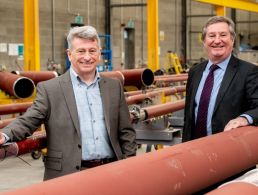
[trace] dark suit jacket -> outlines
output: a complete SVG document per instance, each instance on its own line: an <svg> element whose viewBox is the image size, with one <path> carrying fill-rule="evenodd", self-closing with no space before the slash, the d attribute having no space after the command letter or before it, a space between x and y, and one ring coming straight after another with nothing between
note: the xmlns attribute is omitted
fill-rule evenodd
<svg viewBox="0 0 258 195"><path fill-rule="evenodd" d="M218 93L215 104L214 112L212 116L212 133L214 134L220 132L222 132L226 124L232 119L237 117L241 114L247 114L253 117L254 121L254 125L258 125L258 67L252 64L237 58L232 55L227 68ZM192 137L195 124L195 117L194 113L195 103L195 98L198 87L204 70L208 62L207 61L200 64L194 66L190 69L186 89L186 96L185 115L183 133L183 141L187 141L192 140Z"/></svg>
<svg viewBox="0 0 258 195"><path fill-rule="evenodd" d="M9 136L12 141L16 141L24 139L26 136L30 135L44 122L47 135L47 155L45 159L45 171L44 180L49 179L75 172L80 170L82 156L81 147L81 138L78 115L69 70L64 75L38 84L37 87L37 96L31 107L20 117L12 123L2 130ZM128 106L125 101L123 89L119 81L109 78L101 77L99 84L103 106L106 125L111 144L115 154L118 159L122 159L135 154L136 149L135 132L131 125L129 118Z"/></svg>

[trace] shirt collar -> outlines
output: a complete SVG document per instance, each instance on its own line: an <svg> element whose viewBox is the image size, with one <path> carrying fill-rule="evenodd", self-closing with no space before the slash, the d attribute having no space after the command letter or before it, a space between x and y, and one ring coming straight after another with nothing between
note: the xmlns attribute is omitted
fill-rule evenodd
<svg viewBox="0 0 258 195"><path fill-rule="evenodd" d="M220 68L221 69L224 71L225 71L227 67L232 54L228 56L225 60L220 63L217 64ZM213 63L209 60L207 66L206 65L206 70L210 70L209 69Z"/></svg>
<svg viewBox="0 0 258 195"><path fill-rule="evenodd" d="M80 78L78 74L76 73L72 67L71 65L70 69L70 73L71 79L73 83L79 84L83 82ZM100 79L100 75L98 71L97 70L96 68L96 75L93 82L92 83L92 84L98 82Z"/></svg>

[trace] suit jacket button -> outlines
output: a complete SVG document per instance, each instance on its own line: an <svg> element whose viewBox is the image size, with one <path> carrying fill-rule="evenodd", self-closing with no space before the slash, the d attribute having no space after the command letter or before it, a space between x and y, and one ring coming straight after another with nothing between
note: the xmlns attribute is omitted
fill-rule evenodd
<svg viewBox="0 0 258 195"><path fill-rule="evenodd" d="M78 143L78 148L81 149L81 145L79 144Z"/></svg>
<svg viewBox="0 0 258 195"><path fill-rule="evenodd" d="M77 165L76 168L78 170L80 170L80 166Z"/></svg>

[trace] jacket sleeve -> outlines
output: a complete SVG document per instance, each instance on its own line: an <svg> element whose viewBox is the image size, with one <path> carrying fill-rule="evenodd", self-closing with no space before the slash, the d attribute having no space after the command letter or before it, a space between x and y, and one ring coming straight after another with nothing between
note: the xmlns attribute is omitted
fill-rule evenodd
<svg viewBox="0 0 258 195"><path fill-rule="evenodd" d="M254 125L258 126L258 67L254 65L253 69L250 70L246 80L246 99L249 110L242 114L247 114L253 118Z"/></svg>
<svg viewBox="0 0 258 195"><path fill-rule="evenodd" d="M136 155L137 144L136 143L136 134L134 129L131 124L130 119L129 113L128 106L125 100L123 89L120 83L120 99L119 118L119 132L118 137L119 135L119 141L123 155L124 155L124 157L132 156Z"/></svg>
<svg viewBox="0 0 258 195"><path fill-rule="evenodd" d="M31 135L35 131L39 128L42 123L47 115L47 102L46 97L44 97L46 93L45 94L44 89L40 82L37 86L37 93L36 98L33 103L31 107L22 115L18 117L12 122L1 130L4 133L10 138L10 141L19 141Z"/></svg>

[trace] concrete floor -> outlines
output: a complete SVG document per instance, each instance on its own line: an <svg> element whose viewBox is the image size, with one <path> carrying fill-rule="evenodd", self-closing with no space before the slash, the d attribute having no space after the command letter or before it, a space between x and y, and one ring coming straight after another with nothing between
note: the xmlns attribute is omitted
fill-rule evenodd
<svg viewBox="0 0 258 195"><path fill-rule="evenodd" d="M42 161L42 157L36 160L31 157L31 154L27 154L25 155L21 155L20 158L16 157L9 157L0 162L0 192L9 191L27 186L37 183L42 182L44 170L44 166ZM144 145L139 149L137 151L137 155L139 155L146 152L146 145Z"/></svg>
<svg viewBox="0 0 258 195"><path fill-rule="evenodd" d="M14 157L9 157L0 162L0 192L7 191L19 188L41 182L43 177L44 167L42 160L42 158L35 160L32 158L30 154L25 154L27 155L21 155L20 158Z"/></svg>

